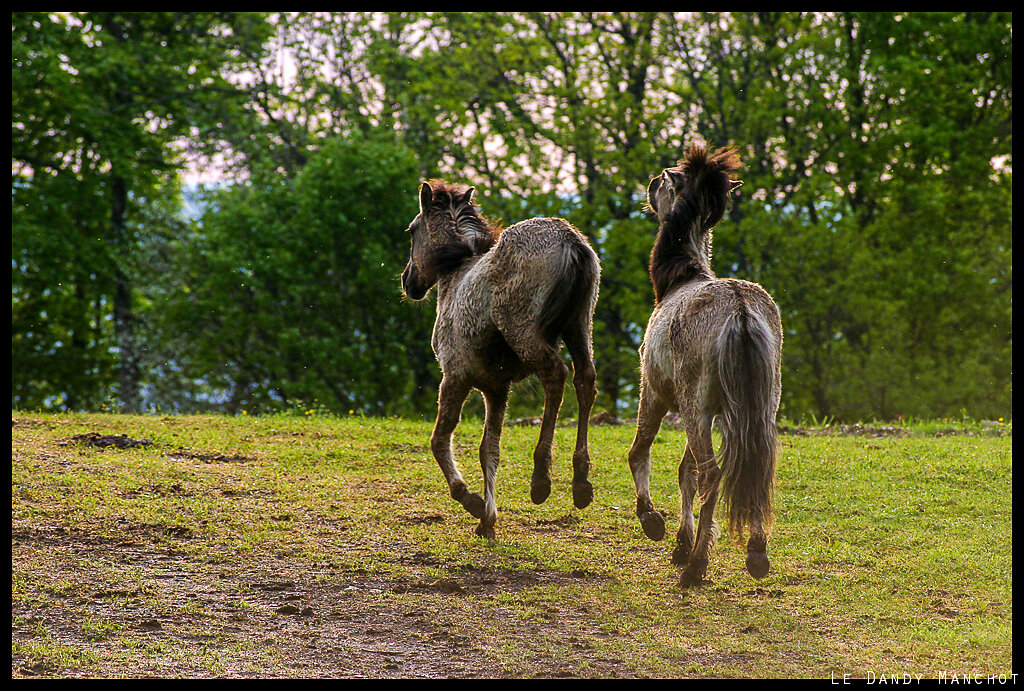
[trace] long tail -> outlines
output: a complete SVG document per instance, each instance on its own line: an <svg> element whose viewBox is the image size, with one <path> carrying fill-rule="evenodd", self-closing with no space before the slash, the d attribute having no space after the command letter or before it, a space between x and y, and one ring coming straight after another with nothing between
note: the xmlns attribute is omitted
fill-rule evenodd
<svg viewBox="0 0 1024 691"><path fill-rule="evenodd" d="M600 266L596 255L592 249L581 243L571 243L563 246L562 267L545 301L540 317L539 329L542 336L549 345L556 346L558 339L567 324L573 323L583 315L585 311L592 310L597 297L600 274Z"/></svg>
<svg viewBox="0 0 1024 691"><path fill-rule="evenodd" d="M723 395L722 411L719 420L723 438L718 458L722 469L722 496L728 507L728 522L730 533L742 539L745 526L752 524L762 526L765 536L769 534L773 516L773 498L778 440L775 417L778 400L776 373L776 348L769 328L763 319L741 307L727 321L718 338L716 345L719 379Z"/></svg>

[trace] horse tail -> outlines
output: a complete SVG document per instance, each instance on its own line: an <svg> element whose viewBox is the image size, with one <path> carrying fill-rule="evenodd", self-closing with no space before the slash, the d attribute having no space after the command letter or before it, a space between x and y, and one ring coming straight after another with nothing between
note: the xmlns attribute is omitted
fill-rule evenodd
<svg viewBox="0 0 1024 691"><path fill-rule="evenodd" d="M765 536L769 535L773 514L773 495L778 447L778 436L775 418L778 402L777 368L778 348L768 323L757 314L748 311L741 298L740 307L729 316L718 336L715 347L722 402L719 419L722 435L722 443L718 455L722 470L722 497L728 508L729 532L742 539L746 525L761 525Z"/></svg>
<svg viewBox="0 0 1024 691"><path fill-rule="evenodd" d="M561 255L557 274L543 305L539 318L538 328L544 341L555 348L559 338L567 325L575 324L593 311L597 296L600 277L600 265L596 254L581 236L578 241L568 242L560 245Z"/></svg>

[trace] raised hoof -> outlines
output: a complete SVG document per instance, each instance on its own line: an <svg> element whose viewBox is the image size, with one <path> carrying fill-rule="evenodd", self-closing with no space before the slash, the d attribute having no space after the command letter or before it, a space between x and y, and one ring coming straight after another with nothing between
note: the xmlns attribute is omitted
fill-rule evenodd
<svg viewBox="0 0 1024 691"><path fill-rule="evenodd" d="M591 483L587 480L573 483L572 488L574 505L579 509L583 509L590 505L593 499L593 488Z"/></svg>
<svg viewBox="0 0 1024 691"><path fill-rule="evenodd" d="M664 517L659 511L649 511L640 515L639 518L644 533L653 541L659 541L663 539L665 534L665 524Z"/></svg>
<svg viewBox="0 0 1024 691"><path fill-rule="evenodd" d="M748 552L746 559L746 567L750 575L756 579L762 579L767 575L770 569L770 560L765 552Z"/></svg>
<svg viewBox="0 0 1024 691"><path fill-rule="evenodd" d="M476 535L482 538L488 539L492 540L495 539L495 533L493 525L491 526L486 526L482 523L478 525L475 531Z"/></svg>
<svg viewBox="0 0 1024 691"><path fill-rule="evenodd" d="M484 511L485 505L483 499L478 494L466 492L459 500L465 509L475 518L480 519L484 518Z"/></svg>
<svg viewBox="0 0 1024 691"><path fill-rule="evenodd" d="M531 482L531 499L534 504L541 504L547 499L550 494L551 488L551 482L549 478L533 478Z"/></svg>

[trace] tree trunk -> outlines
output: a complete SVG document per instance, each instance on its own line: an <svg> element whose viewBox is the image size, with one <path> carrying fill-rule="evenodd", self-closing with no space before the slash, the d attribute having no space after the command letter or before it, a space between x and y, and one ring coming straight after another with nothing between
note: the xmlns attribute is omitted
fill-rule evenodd
<svg viewBox="0 0 1024 691"><path fill-rule="evenodd" d="M137 345L135 335L135 320L133 312L131 279L121 259L130 253L125 225L127 202L127 186L123 178L115 174L111 178L112 200L112 235L111 242L114 259L114 280L115 284L113 310L114 328L119 350L120 365L119 374L120 396L122 413L136 413L140 411L140 405L138 388L139 372Z"/></svg>

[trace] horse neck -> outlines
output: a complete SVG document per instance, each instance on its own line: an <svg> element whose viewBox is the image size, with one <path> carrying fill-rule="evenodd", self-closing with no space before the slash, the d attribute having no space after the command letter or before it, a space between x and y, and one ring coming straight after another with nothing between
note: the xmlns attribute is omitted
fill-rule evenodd
<svg viewBox="0 0 1024 691"><path fill-rule="evenodd" d="M711 232L673 218L662 223L651 254L650 273L656 294L656 301L660 301L672 288L695 280L702 281L714 279L715 275L711 267Z"/></svg>
<svg viewBox="0 0 1024 691"><path fill-rule="evenodd" d="M711 267L712 251L712 232L710 229L702 232L699 228L692 228L684 237L683 250L709 277L713 278L714 274Z"/></svg>
<svg viewBox="0 0 1024 691"><path fill-rule="evenodd" d="M439 277L437 284L437 295L438 309L440 310L452 300L457 288L466 278L469 271L479 260L479 256L466 258L460 267Z"/></svg>

